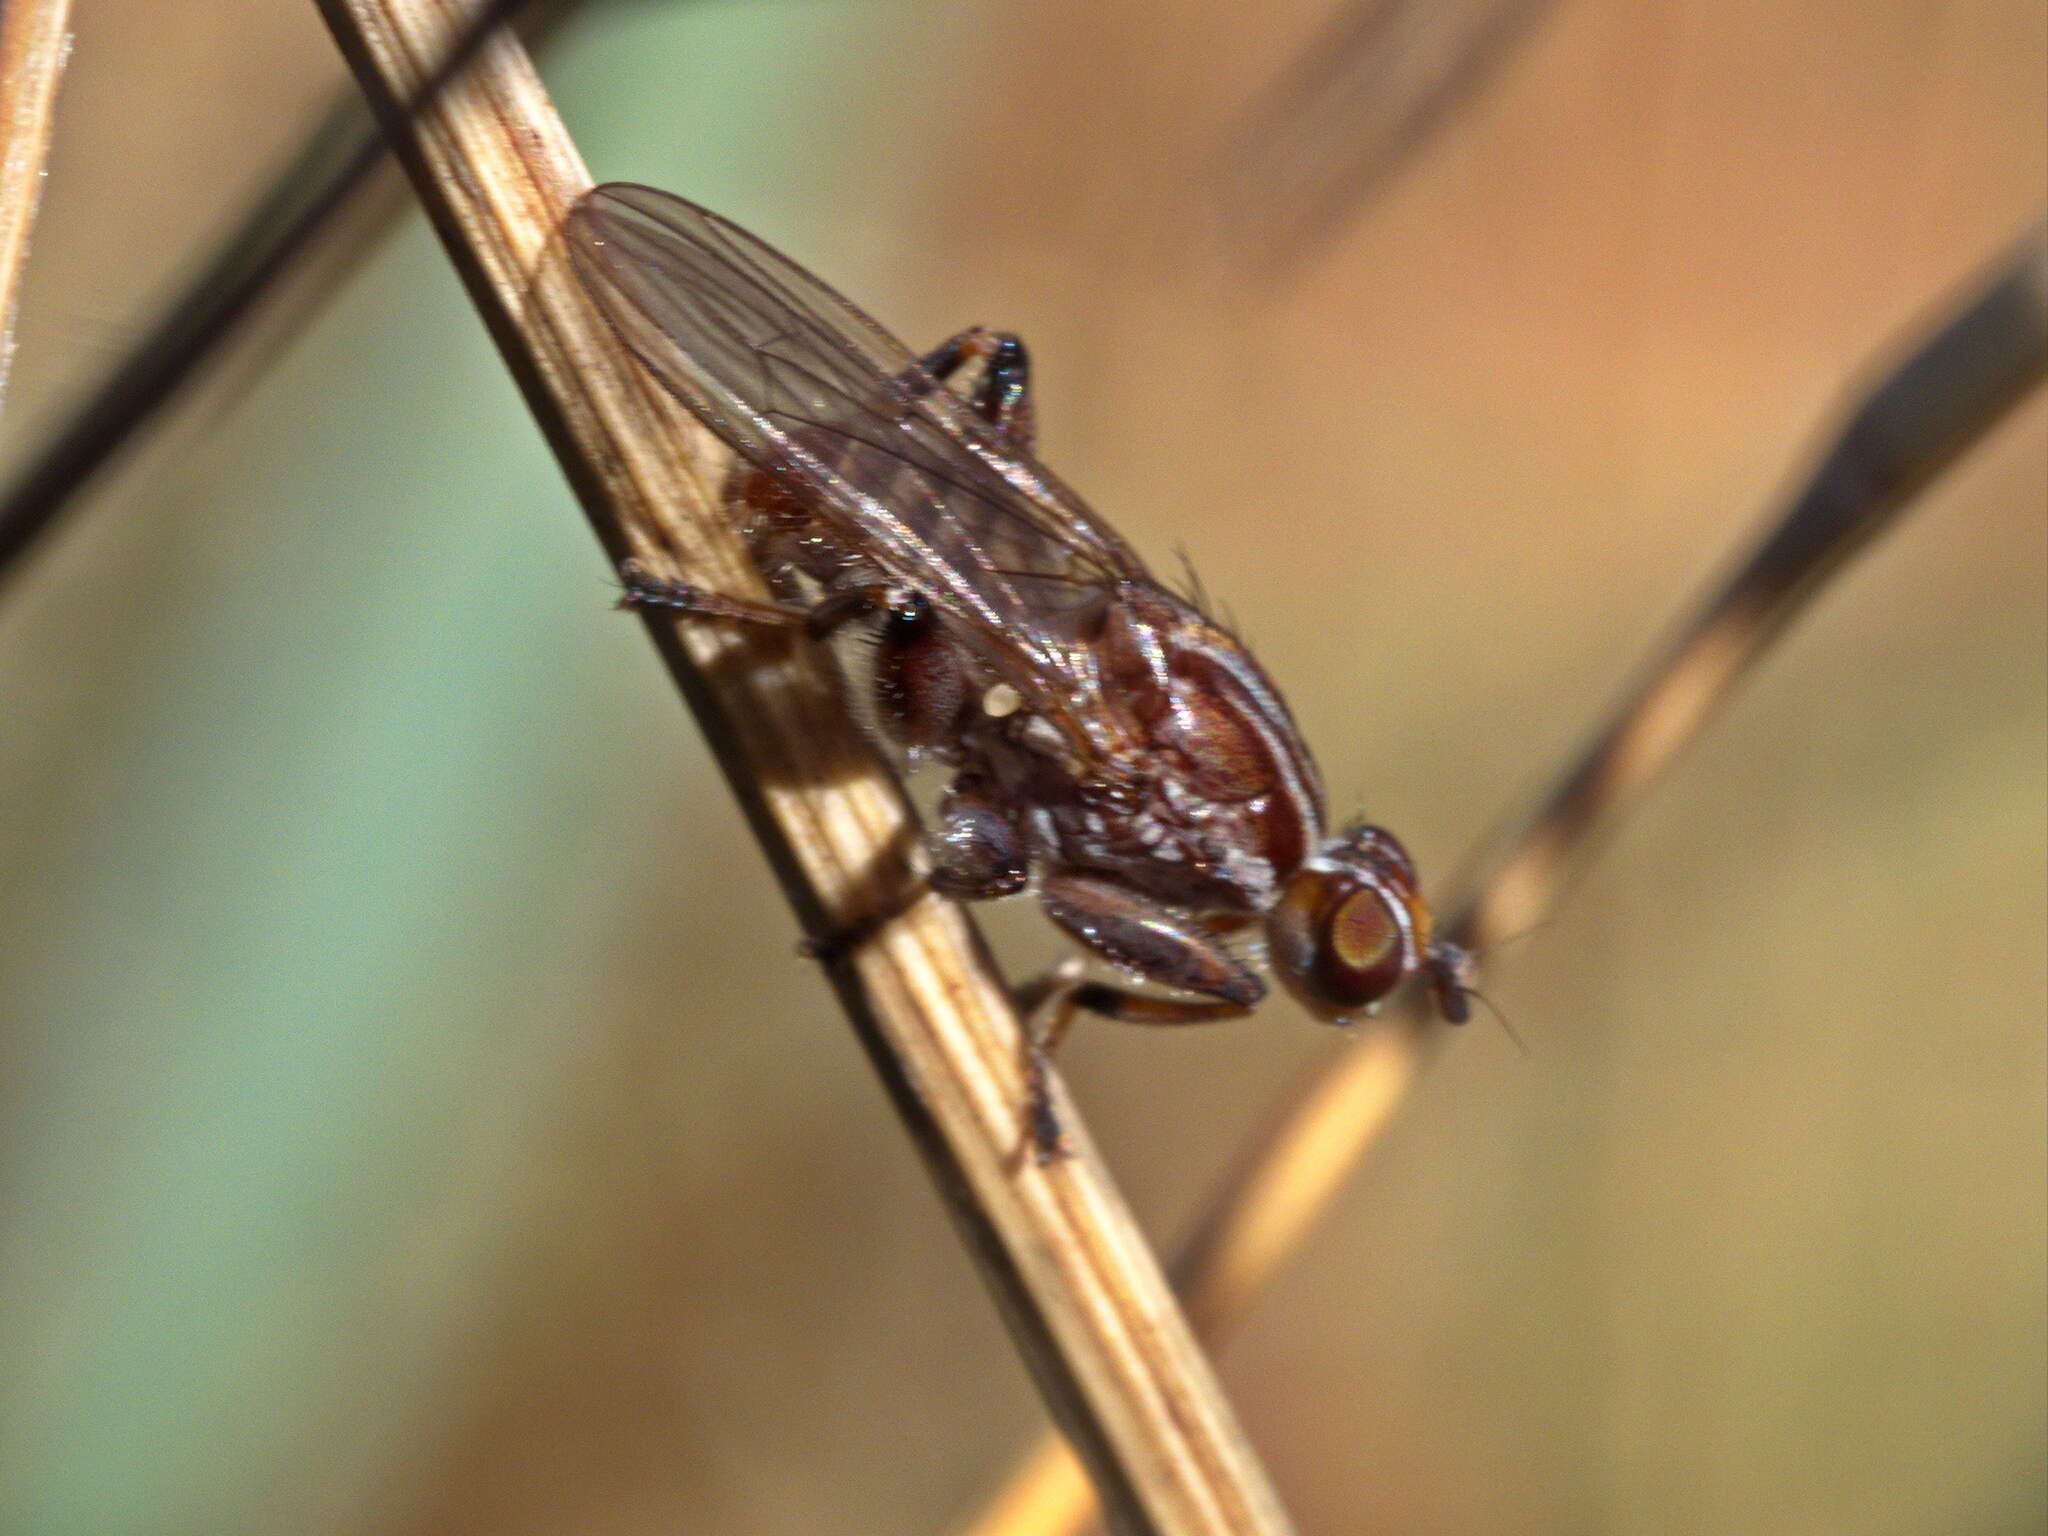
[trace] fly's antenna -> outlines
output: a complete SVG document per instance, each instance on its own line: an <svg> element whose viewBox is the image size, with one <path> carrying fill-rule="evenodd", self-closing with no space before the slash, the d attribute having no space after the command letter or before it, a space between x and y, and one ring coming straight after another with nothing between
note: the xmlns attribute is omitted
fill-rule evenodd
<svg viewBox="0 0 2048 1536"><path fill-rule="evenodd" d="M1531 1054L1529 1047L1503 1011L1484 994L1470 987L1463 989L1465 995L1481 1004L1495 1019L1520 1054L1527 1059Z"/></svg>
<svg viewBox="0 0 2048 1536"><path fill-rule="evenodd" d="M1470 1017L1469 1001L1475 1000L1491 1014L1520 1053L1526 1057L1530 1054L1528 1046L1505 1013L1474 985L1478 976L1477 955L1473 950L1446 940L1435 940L1428 948L1424 966L1440 1012L1447 1023L1464 1024Z"/></svg>

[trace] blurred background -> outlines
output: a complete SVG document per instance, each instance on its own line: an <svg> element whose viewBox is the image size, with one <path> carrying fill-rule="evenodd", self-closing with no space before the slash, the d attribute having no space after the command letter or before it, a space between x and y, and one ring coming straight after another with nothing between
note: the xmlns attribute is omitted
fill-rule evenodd
<svg viewBox="0 0 2048 1536"><path fill-rule="evenodd" d="M435 243L412 215L317 315L246 344L43 550L0 612L0 1533L855 1533L940 1531L969 1514L1041 1421L1030 1387L748 837ZM1535 9L1438 129L1343 208L1288 223L1267 108L1339 7L935 0L595 0L548 52L547 75L597 175L664 184L729 213L824 274L916 345L983 321L1034 343L1045 457L1164 567L1182 547L1289 692L1339 807L1395 826L1437 886L1552 770L1670 621L1803 468L1846 388L2035 215L2048 177L2048 15L2036 0L1655 4L1570 0ZM1484 1022L1458 1036L1319 1234L1221 1357L1226 1382L1304 1532L2011 1532L2042 1527L2048 1430L2048 910L2048 404L2035 397L1827 595L1546 926L1493 960L1489 990L1530 1049ZM170 294L343 84L310 4L83 5L26 292L0 472L16 465ZM1341 1039L1277 1000L1253 1022L1185 1033L1080 1029L1064 1068L1149 1230L1169 1243L1266 1104ZM992 929L1020 973L1058 952L1042 922L1005 909Z"/></svg>

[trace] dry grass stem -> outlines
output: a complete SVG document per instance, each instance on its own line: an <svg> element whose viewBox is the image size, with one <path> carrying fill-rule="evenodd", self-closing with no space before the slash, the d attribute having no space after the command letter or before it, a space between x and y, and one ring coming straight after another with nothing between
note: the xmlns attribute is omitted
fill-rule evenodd
<svg viewBox="0 0 2048 1536"><path fill-rule="evenodd" d="M14 347L14 324L20 279L40 195L59 82L70 51L69 0L15 0L0 7L0 141L0 405L4 403Z"/></svg>
<svg viewBox="0 0 2048 1536"><path fill-rule="evenodd" d="M1019 1026L970 926L958 909L921 893L919 835L900 791L841 707L829 661L806 643L724 625L656 620L648 629L704 727L809 935L823 945L854 931L863 941L831 949L830 975L989 1281L1055 1417L1082 1450L1116 1528L1132 1532L1279 1533L1288 1525L1135 1225L1073 1121L1080 1156L1046 1169L1026 1159ZM568 275L555 234L588 178L518 44L499 34L433 99L406 108L478 6L443 0L322 0L322 7L610 555L723 591L760 594L761 582L717 504L721 467L706 437L637 369Z"/></svg>
<svg viewBox="0 0 2048 1536"><path fill-rule="evenodd" d="M1713 717L1734 687L1830 580L1892 525L1925 487L2000 423L2048 373L2048 226L2037 226L1910 355L1881 375L1861 396L1790 504L1694 612L1524 818L1500 838L1445 924L1453 939L1482 949L1545 919L1591 851ZM1298 1245L1384 1128L1443 1034L1413 1011L1307 1074L1212 1196L1172 1270L1189 1316L1205 1340L1216 1341ZM962 1536L1059 1536L1082 1529L1095 1513L1091 1492L1050 1434L1028 1453Z"/></svg>

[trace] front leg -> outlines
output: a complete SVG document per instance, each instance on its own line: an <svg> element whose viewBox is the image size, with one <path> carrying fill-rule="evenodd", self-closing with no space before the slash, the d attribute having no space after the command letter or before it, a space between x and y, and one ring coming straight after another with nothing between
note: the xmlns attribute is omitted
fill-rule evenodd
<svg viewBox="0 0 2048 1536"><path fill-rule="evenodd" d="M1169 1026L1215 1022L1246 1016L1264 996L1264 983L1231 951L1215 928L1103 876L1047 875L1037 892L1046 914L1084 947L1144 981L1196 995L1182 998L1162 997L1110 983L1061 979L1041 988L1038 1003L1050 1002L1045 1028L1030 1037L1028 1068L1030 1125L1038 1161L1045 1162L1067 1151L1049 1091L1048 1062L1078 1013L1089 1012L1124 1023Z"/></svg>
<svg viewBox="0 0 2048 1536"><path fill-rule="evenodd" d="M1155 1024L1207 1022L1249 1013L1265 994L1264 983L1234 954L1213 926L1106 877L1055 873L1042 880L1037 893L1047 916L1086 948L1142 981L1197 995L1200 1001L1167 999L1099 983L1077 988L1078 1006L1124 1022Z"/></svg>

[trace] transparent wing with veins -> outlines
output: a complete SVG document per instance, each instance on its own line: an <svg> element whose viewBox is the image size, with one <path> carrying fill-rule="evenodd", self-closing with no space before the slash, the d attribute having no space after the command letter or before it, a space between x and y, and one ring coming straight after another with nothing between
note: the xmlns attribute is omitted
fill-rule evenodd
<svg viewBox="0 0 2048 1536"><path fill-rule="evenodd" d="M752 464L776 479L856 552L924 596L995 671L1055 718L1067 718L1092 691L1088 644L1119 580L1150 578L1130 548L1049 472L1002 441L956 394L938 384L901 343L819 280L739 227L683 199L639 184L609 183L586 194L569 214L566 236L573 269L631 351L703 423Z"/></svg>

